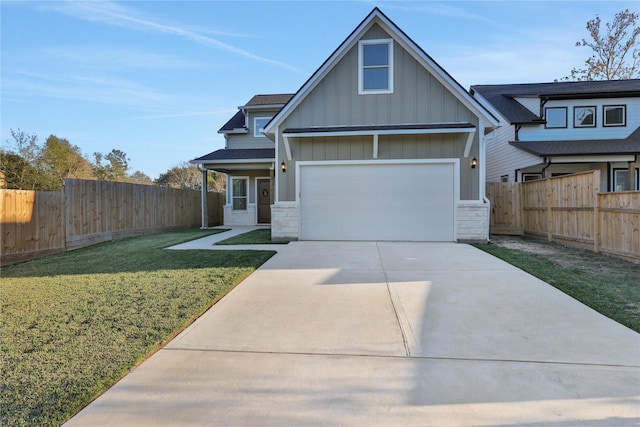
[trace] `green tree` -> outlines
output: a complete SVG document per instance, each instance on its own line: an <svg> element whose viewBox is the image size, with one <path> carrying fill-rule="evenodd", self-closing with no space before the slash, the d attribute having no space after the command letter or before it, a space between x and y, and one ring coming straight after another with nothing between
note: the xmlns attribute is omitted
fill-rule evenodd
<svg viewBox="0 0 640 427"><path fill-rule="evenodd" d="M2 149L0 160L0 170L3 176L3 187L14 189L27 189L31 190L42 189L40 186L43 180L39 175L37 169L37 162L42 148L38 144L36 134L23 131L19 129L15 130L11 128L11 134L14 141L6 141L10 148L6 150Z"/></svg>
<svg viewBox="0 0 640 427"><path fill-rule="evenodd" d="M152 180L149 176L144 173L140 171L136 171L130 175L130 178L131 182L138 184L153 185L153 181Z"/></svg>
<svg viewBox="0 0 640 427"><path fill-rule="evenodd" d="M182 162L161 175L155 181L156 185L165 186L176 188L200 190L202 185L202 175L200 171L196 166L186 162ZM209 172L207 179L207 183L208 191L224 191L224 175L216 172Z"/></svg>
<svg viewBox="0 0 640 427"><path fill-rule="evenodd" d="M94 159L93 168L96 178L102 180L126 182L130 181L128 174L129 166L129 160L123 151L117 149L113 149L105 155L99 152L94 153Z"/></svg>
<svg viewBox="0 0 640 427"><path fill-rule="evenodd" d="M640 77L640 50L638 40L640 29L638 25L639 14L627 9L616 14L612 23L606 23L606 32L601 35L601 20L599 16L587 22L586 26L590 36L589 40L584 38L576 43L576 47L590 47L594 53L585 61L585 68L573 68L570 76L561 80L578 80L578 81L631 79Z"/></svg>
<svg viewBox="0 0 640 427"><path fill-rule="evenodd" d="M55 189L61 189L64 184L64 179L68 178L87 179L96 179L90 163L82 154L79 147L71 144L68 140L51 135L47 139L41 151L39 165L43 172L54 178L55 185Z"/></svg>
<svg viewBox="0 0 640 427"><path fill-rule="evenodd" d="M30 190L41 190L43 191L50 190L52 186L52 178L41 173L18 154L10 152L4 150L0 150L0 178L1 183L0 188Z"/></svg>

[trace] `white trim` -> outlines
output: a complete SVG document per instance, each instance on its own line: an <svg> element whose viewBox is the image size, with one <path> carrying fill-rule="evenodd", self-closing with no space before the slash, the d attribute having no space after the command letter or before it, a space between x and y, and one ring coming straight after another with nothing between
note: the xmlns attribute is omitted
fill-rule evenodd
<svg viewBox="0 0 640 427"><path fill-rule="evenodd" d="M280 134L279 129L275 136L275 148L274 171L274 204L277 204L279 201L279 174L282 173L280 169L279 154L279 140Z"/></svg>
<svg viewBox="0 0 640 427"><path fill-rule="evenodd" d="M273 163L275 159L229 159L231 160L209 161L192 161L191 163L205 167L208 165L231 164L236 163Z"/></svg>
<svg viewBox="0 0 640 427"><path fill-rule="evenodd" d="M284 103L280 103L278 104L271 104L257 105L241 106L237 107L246 111L269 110L273 110L282 108L285 104Z"/></svg>
<svg viewBox="0 0 640 427"><path fill-rule="evenodd" d="M358 45L358 95L379 94L388 94L393 93L394 74L393 39L371 39L359 40ZM363 62L364 56L364 45L381 45L386 44L388 48L387 55L388 53L388 64L385 66L381 66L377 68L387 68L388 72L387 78L388 78L386 89L364 89L364 72L365 66Z"/></svg>
<svg viewBox="0 0 640 427"><path fill-rule="evenodd" d="M264 138L266 137L262 131L265 128L258 128L257 121L262 119L263 120L267 120L267 123L271 120L273 116L255 116L253 119L253 136L255 137Z"/></svg>
<svg viewBox="0 0 640 427"><path fill-rule="evenodd" d="M287 156L287 161L292 161L292 156L290 147L289 136L284 134L283 135L283 139L285 148L286 158Z"/></svg>
<svg viewBox="0 0 640 427"><path fill-rule="evenodd" d="M373 136L373 159L377 159L378 158L379 144L378 140L379 134L377 133L376 132Z"/></svg>
<svg viewBox="0 0 640 427"><path fill-rule="evenodd" d="M321 137L344 136L354 136L393 135L413 135L428 134L451 133L468 133L476 131L475 127L469 127L467 128L446 128L424 129L404 129L374 130L349 130L308 132L300 133L287 133L282 135L289 138L296 137ZM452 124L458 124L456 123L449 123ZM436 123L440 125L441 123Z"/></svg>
<svg viewBox="0 0 640 427"><path fill-rule="evenodd" d="M230 189L230 197L229 204L231 207L232 211L237 211L246 212L250 204L250 200L249 196L250 186L249 182L250 178L249 176L232 176L230 182L231 182ZM234 209L233 200L234 200L233 189L233 180L242 180L246 180L246 186L247 184L246 193L246 209Z"/></svg>
<svg viewBox="0 0 640 427"><path fill-rule="evenodd" d="M468 132L467 140L466 141L465 148L463 156L465 158L469 157L470 152L474 138L475 134L475 129L473 130Z"/></svg>

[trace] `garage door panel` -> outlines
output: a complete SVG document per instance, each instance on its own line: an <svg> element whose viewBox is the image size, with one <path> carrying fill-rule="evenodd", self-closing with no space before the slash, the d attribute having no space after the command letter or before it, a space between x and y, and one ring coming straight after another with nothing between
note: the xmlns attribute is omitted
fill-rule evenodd
<svg viewBox="0 0 640 427"><path fill-rule="evenodd" d="M300 172L300 238L310 240L420 240L453 241L454 199L454 164L409 163L398 164L316 165L301 165Z"/></svg>

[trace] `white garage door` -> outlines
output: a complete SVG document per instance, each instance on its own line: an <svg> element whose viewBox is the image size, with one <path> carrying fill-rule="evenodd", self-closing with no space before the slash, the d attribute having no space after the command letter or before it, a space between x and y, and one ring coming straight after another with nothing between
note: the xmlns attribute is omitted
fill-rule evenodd
<svg viewBox="0 0 640 427"><path fill-rule="evenodd" d="M300 235L301 240L387 240L410 241L454 241L455 180L455 163L411 163L349 164L301 164L299 169Z"/></svg>

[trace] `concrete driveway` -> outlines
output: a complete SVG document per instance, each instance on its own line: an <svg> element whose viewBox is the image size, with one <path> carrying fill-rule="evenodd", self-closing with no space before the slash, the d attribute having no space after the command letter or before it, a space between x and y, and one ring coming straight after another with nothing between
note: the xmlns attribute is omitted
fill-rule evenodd
<svg viewBox="0 0 640 427"><path fill-rule="evenodd" d="M277 248L280 252L170 343L72 419L70 426L264 426L349 425L453 426L585 426L640 425L640 335L604 317L543 282L469 245L444 243L298 242Z"/></svg>

